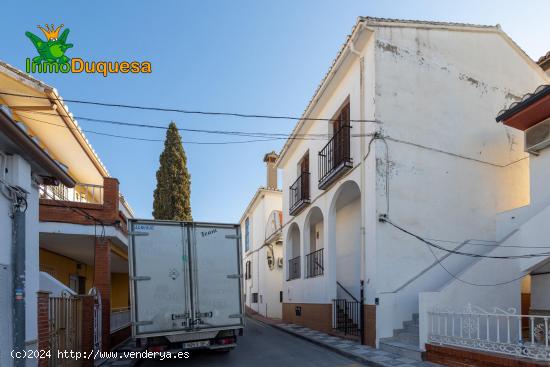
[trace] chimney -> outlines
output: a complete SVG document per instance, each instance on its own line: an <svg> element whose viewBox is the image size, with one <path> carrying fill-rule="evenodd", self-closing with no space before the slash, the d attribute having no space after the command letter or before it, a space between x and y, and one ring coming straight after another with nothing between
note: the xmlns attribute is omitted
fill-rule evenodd
<svg viewBox="0 0 550 367"><path fill-rule="evenodd" d="M277 169L275 165L275 163L278 157L278 153L277 155L274 150L272 152L265 154L263 161L266 163L267 179L267 188L273 189L277 189Z"/></svg>

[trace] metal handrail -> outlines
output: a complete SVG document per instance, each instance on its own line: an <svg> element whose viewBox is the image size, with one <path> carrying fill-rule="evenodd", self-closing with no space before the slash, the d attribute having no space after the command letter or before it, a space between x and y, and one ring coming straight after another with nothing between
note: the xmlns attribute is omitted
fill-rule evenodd
<svg viewBox="0 0 550 367"><path fill-rule="evenodd" d="M56 186L48 185L40 185L39 190L40 198L61 201L65 201L85 203L93 203L102 204L104 199L104 187L101 185L85 183L76 183L73 188L69 188L62 184Z"/></svg>
<svg viewBox="0 0 550 367"><path fill-rule="evenodd" d="M336 281L337 286L338 286L356 302L360 302L357 298L352 295L340 282Z"/></svg>

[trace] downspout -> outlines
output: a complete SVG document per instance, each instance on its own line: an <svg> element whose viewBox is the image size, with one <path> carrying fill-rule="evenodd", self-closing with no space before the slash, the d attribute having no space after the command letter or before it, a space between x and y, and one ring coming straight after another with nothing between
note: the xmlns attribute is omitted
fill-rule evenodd
<svg viewBox="0 0 550 367"><path fill-rule="evenodd" d="M366 252L366 241L365 237L366 233L365 198L365 163L362 158L365 156L365 126L364 122L360 122L360 155L361 159L360 166L360 185L361 207L361 225L360 232L361 240L360 271L360 338L361 344L365 344L364 315L364 280L366 268L365 260ZM360 70L360 120L365 120L365 92L364 57L355 49L353 41L352 39L350 42L350 52L359 58ZM359 26L363 28L363 23Z"/></svg>
<svg viewBox="0 0 550 367"><path fill-rule="evenodd" d="M7 197L12 203L11 211L12 227L12 239L11 252L12 260L12 290L13 294L12 305L12 338L13 351L22 353L25 349L26 332L25 297L25 274L26 270L25 255L25 224L27 205L27 192L23 189L17 186L10 186L0 180L0 189L3 195ZM25 358L14 358L14 367L25 366ZM4 191L7 187L8 194Z"/></svg>

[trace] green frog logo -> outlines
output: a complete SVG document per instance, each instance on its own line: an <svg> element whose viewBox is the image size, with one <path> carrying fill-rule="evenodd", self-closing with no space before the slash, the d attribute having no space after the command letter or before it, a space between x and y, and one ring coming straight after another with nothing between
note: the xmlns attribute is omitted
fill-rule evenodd
<svg viewBox="0 0 550 367"><path fill-rule="evenodd" d="M69 33L69 29L65 29L59 38L59 32L64 25L62 24L56 28L55 28L53 24L50 25L46 24L45 27L37 26L44 34L47 40L45 41L31 32L25 32L25 34L31 41L40 55L33 58L33 63L40 64L43 62L50 63L65 64L69 63L70 58L65 55L67 49L72 48L74 44L66 43L67 38Z"/></svg>

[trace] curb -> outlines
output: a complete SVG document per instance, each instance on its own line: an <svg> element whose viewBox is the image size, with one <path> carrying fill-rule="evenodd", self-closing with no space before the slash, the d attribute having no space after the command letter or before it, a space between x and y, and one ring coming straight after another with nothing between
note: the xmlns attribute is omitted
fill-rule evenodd
<svg viewBox="0 0 550 367"><path fill-rule="evenodd" d="M324 343L314 339L291 331L276 324L263 323L273 327L286 333L307 341L327 349L345 357L361 363L367 366L379 367L383 367L386 365L376 362L372 361L368 359L357 355L352 353L330 345ZM264 323L262 321L255 319L256 321Z"/></svg>

